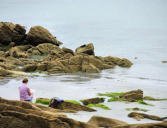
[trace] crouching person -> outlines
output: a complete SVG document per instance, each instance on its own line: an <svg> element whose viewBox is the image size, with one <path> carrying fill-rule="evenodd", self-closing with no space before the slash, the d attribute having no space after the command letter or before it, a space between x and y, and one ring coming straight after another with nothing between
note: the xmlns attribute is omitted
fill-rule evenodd
<svg viewBox="0 0 167 128"><path fill-rule="evenodd" d="M20 100L23 101L28 101L32 102L33 94L28 86L28 79L26 78L24 78L22 82L22 84L19 88Z"/></svg>

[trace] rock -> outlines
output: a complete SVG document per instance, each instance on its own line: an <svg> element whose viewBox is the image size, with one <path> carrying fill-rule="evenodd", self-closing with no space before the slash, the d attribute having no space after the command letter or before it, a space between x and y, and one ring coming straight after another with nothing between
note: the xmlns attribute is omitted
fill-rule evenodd
<svg viewBox="0 0 167 128"><path fill-rule="evenodd" d="M9 55L16 58L27 58L28 56L26 53L27 50L31 48L31 45L25 45L21 46L17 46L13 47L9 50Z"/></svg>
<svg viewBox="0 0 167 128"><path fill-rule="evenodd" d="M79 47L74 51L79 54L80 53L91 55L95 55L94 50L94 48L93 43L89 43L89 44L86 45L86 44Z"/></svg>
<svg viewBox="0 0 167 128"><path fill-rule="evenodd" d="M120 126L115 126L111 128L166 128L167 126L167 122L165 121L163 122L158 123L160 122L157 123L151 123L137 124L131 124Z"/></svg>
<svg viewBox="0 0 167 128"><path fill-rule="evenodd" d="M9 70L16 69L16 66L9 63L4 62L0 62L0 67L4 68L5 70Z"/></svg>
<svg viewBox="0 0 167 128"><path fill-rule="evenodd" d="M137 90L135 90L127 92L121 95L120 98L122 98L127 101L132 102L136 102L138 100L143 100L143 91L139 89Z"/></svg>
<svg viewBox="0 0 167 128"><path fill-rule="evenodd" d="M21 43L25 38L25 33L26 31L24 27L18 24L15 25L15 24L8 22L0 22L0 44L8 45L10 42L16 42L17 44L21 44Z"/></svg>
<svg viewBox="0 0 167 128"><path fill-rule="evenodd" d="M27 38L26 38L28 41L29 42L33 45L37 46L38 44L45 43L50 43L60 46L58 45L63 44L59 41L57 41L55 37L46 29L41 26L33 26L35 27L31 27L31 28L27 35Z"/></svg>
<svg viewBox="0 0 167 128"><path fill-rule="evenodd" d="M55 109L68 110L81 111L86 111L90 112L97 111L95 109L91 108L78 104L76 104L68 102L62 102L58 104L57 105L55 108Z"/></svg>
<svg viewBox="0 0 167 128"><path fill-rule="evenodd" d="M140 120L145 118L153 120L162 121L163 119L163 118L156 116L143 113L133 112L132 112L128 114L128 118L129 117L136 119L137 121L141 121Z"/></svg>
<svg viewBox="0 0 167 128"><path fill-rule="evenodd" d="M4 51L0 51L0 57L4 57L5 56L5 52Z"/></svg>
<svg viewBox="0 0 167 128"><path fill-rule="evenodd" d="M91 73L99 73L101 71L99 69L92 64L87 64L89 65L82 64L82 71L81 69L82 72Z"/></svg>
<svg viewBox="0 0 167 128"><path fill-rule="evenodd" d="M108 56L106 57L102 57L103 60L108 64L114 65L118 65L122 67L131 67L131 66L133 63L127 59L125 58L121 59L117 57Z"/></svg>
<svg viewBox="0 0 167 128"><path fill-rule="evenodd" d="M52 44L46 43L42 43L44 44L40 44L36 47L41 54L46 54L44 55L49 54L53 51L59 54L64 54L63 50L57 46Z"/></svg>
<svg viewBox="0 0 167 128"><path fill-rule="evenodd" d="M27 72L32 72L36 71L37 67L37 65L35 64L29 64L25 66L22 68L22 71Z"/></svg>
<svg viewBox="0 0 167 128"><path fill-rule="evenodd" d="M11 75L12 73L7 70L3 69L5 68L0 67L0 76L4 77L7 76Z"/></svg>
<svg viewBox="0 0 167 128"><path fill-rule="evenodd" d="M163 63L167 63L167 61L163 60L165 61L160 61Z"/></svg>
<svg viewBox="0 0 167 128"><path fill-rule="evenodd" d="M96 97L98 98L94 98L86 99L82 100L82 102L84 105L93 104L103 103L105 99L103 98Z"/></svg>
<svg viewBox="0 0 167 128"><path fill-rule="evenodd" d="M74 54L73 50L69 49L70 48L63 47L62 49L65 53L69 53L73 55L74 55Z"/></svg>
<svg viewBox="0 0 167 128"><path fill-rule="evenodd" d="M3 128L12 128L10 127L17 128L15 127L22 128L65 128L97 128L90 124L73 120L73 119L68 118L63 114L57 112L61 110L57 110L52 108L39 105L36 105L30 102L23 101L7 100L0 98L0 127Z"/></svg>
<svg viewBox="0 0 167 128"><path fill-rule="evenodd" d="M69 72L67 67L63 65L60 61L53 61L49 63L48 62L47 70L49 74L60 73L65 73Z"/></svg>
<svg viewBox="0 0 167 128"><path fill-rule="evenodd" d="M91 117L91 119L87 122L90 124L92 124L98 127L109 127L113 128L114 126L118 126L127 125L127 123L122 121L110 118L103 117L99 116L95 116Z"/></svg>
<svg viewBox="0 0 167 128"><path fill-rule="evenodd" d="M69 64L72 65L81 65L82 64L83 56L81 55L77 55L72 57L69 59Z"/></svg>

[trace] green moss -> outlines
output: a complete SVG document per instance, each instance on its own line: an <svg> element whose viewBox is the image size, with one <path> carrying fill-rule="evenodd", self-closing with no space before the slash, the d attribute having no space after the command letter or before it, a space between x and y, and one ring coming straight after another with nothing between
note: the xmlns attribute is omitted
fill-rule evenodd
<svg viewBox="0 0 167 128"><path fill-rule="evenodd" d="M110 93L98 93L99 96L104 96L113 97L120 96L124 94L124 92L114 92Z"/></svg>
<svg viewBox="0 0 167 128"><path fill-rule="evenodd" d="M41 103L39 104L49 105L50 101L50 99L44 98L37 98L35 103Z"/></svg>
<svg viewBox="0 0 167 128"><path fill-rule="evenodd" d="M108 98L108 102L119 101L120 102L125 100L122 98L117 97L113 97L109 99Z"/></svg>
<svg viewBox="0 0 167 128"><path fill-rule="evenodd" d="M136 102L143 105L154 106L153 104L149 104L142 100L137 100Z"/></svg>
<svg viewBox="0 0 167 128"><path fill-rule="evenodd" d="M166 101L167 99L167 98L154 98L150 96L145 96L144 99L145 100L158 101Z"/></svg>
<svg viewBox="0 0 167 128"><path fill-rule="evenodd" d="M111 110L108 106L101 104L88 104L87 107L97 107L107 110Z"/></svg>
<svg viewBox="0 0 167 128"><path fill-rule="evenodd" d="M65 100L65 102L69 102L75 104L81 104L77 101L73 100Z"/></svg>
<svg viewBox="0 0 167 128"><path fill-rule="evenodd" d="M41 73L41 70L37 70L34 72Z"/></svg>
<svg viewBox="0 0 167 128"><path fill-rule="evenodd" d="M137 108L126 108L127 111L140 111L147 112L148 110L147 109Z"/></svg>

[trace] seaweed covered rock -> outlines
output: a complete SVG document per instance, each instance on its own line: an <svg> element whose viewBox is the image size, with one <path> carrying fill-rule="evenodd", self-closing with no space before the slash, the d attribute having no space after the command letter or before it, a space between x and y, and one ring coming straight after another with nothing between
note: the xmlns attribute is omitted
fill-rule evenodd
<svg viewBox="0 0 167 128"><path fill-rule="evenodd" d="M129 117L133 118L139 121L142 119L146 118L149 119L153 120L162 121L163 119L163 118L156 116L143 113L133 112L132 112L128 114L128 118Z"/></svg>
<svg viewBox="0 0 167 128"><path fill-rule="evenodd" d="M31 27L31 28L27 35L27 38L26 38L28 41L29 42L33 45L35 45L35 46L42 43L52 43L59 46L61 44L63 44L59 41L57 41L55 37L46 29L41 26L33 26L35 27Z"/></svg>
<svg viewBox="0 0 167 128"><path fill-rule="evenodd" d="M81 101L84 105L93 104L103 103L105 99L103 98L96 97L96 98L85 99Z"/></svg>
<svg viewBox="0 0 167 128"><path fill-rule="evenodd" d="M80 53L91 55L95 55L94 50L94 48L93 43L88 43L90 44L85 45L87 44L81 46L77 48L76 48L75 52L79 54Z"/></svg>
<svg viewBox="0 0 167 128"><path fill-rule="evenodd" d="M0 44L7 45L11 42L16 42L17 44L21 44L21 43L25 38L26 34L25 36L26 31L24 27L18 24L15 25L15 24L8 22L0 22Z"/></svg>
<svg viewBox="0 0 167 128"><path fill-rule="evenodd" d="M138 100L143 100L143 91L139 89L137 90L135 90L127 92L121 95L120 98L122 98L127 101L132 102L134 102Z"/></svg>
<svg viewBox="0 0 167 128"><path fill-rule="evenodd" d="M90 112L97 111L95 109L91 108L78 104L76 104L68 102L61 102L57 104L54 108L64 110L68 110L81 111L86 111Z"/></svg>
<svg viewBox="0 0 167 128"><path fill-rule="evenodd" d="M110 118L103 117L99 116L95 116L91 117L91 119L87 122L90 124L92 124L98 127L111 127L118 126L127 125L127 123L122 121Z"/></svg>

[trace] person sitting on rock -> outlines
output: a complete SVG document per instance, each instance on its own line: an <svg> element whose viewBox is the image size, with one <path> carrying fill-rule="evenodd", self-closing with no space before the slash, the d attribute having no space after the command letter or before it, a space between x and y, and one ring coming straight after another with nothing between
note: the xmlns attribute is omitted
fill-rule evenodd
<svg viewBox="0 0 167 128"><path fill-rule="evenodd" d="M23 101L28 101L32 102L33 94L28 86L28 79L26 78L24 78L22 82L22 84L19 88L20 100Z"/></svg>

